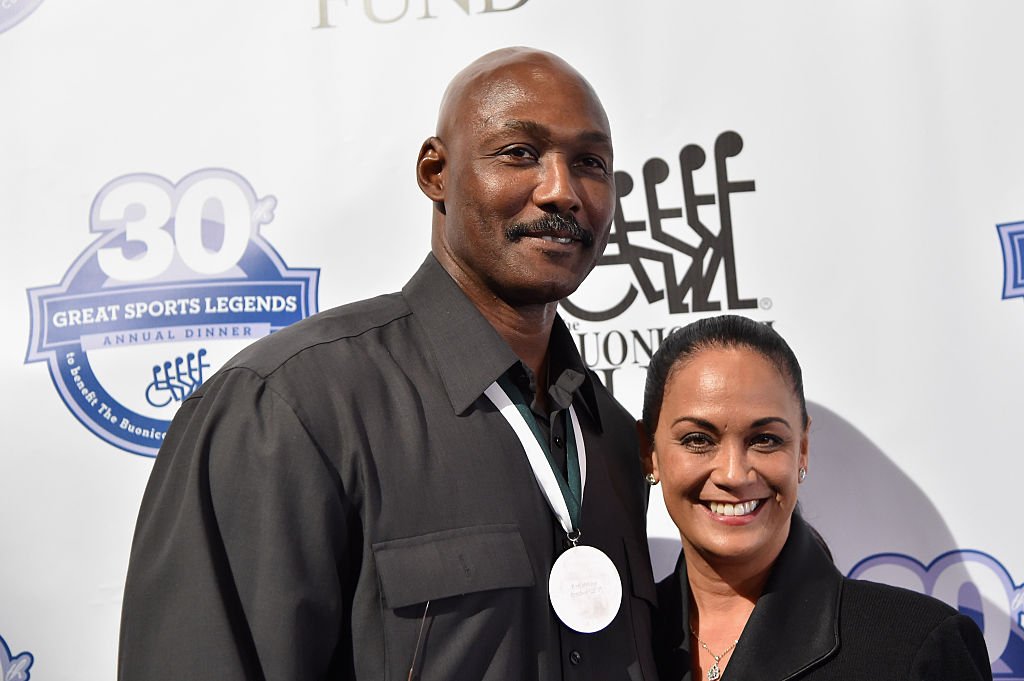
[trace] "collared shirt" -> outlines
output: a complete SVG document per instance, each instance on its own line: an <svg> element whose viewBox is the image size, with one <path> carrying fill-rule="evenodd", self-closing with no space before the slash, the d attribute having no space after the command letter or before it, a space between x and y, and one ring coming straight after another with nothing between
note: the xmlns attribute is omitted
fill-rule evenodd
<svg viewBox="0 0 1024 681"><path fill-rule="evenodd" d="M179 679L409 679L482 679L495 681L654 679L649 616L654 597L644 526L644 496L632 419L589 372L571 395L583 432L589 462L580 540L607 553L622 578L623 603L612 625L595 635L572 632L556 619L547 600L547 576L563 545L562 534L535 481L518 438L483 393L492 382L521 363L431 255L402 292L330 310L286 329L244 350L182 406L158 455L140 512L125 591L119 669L121 680ZM559 320L552 335L551 357L571 357L563 368L583 367L567 329Z"/></svg>

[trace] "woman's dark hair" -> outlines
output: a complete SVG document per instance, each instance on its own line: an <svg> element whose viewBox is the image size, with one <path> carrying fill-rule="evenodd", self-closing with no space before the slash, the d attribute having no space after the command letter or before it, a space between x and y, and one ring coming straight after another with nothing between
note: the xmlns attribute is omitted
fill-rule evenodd
<svg viewBox="0 0 1024 681"><path fill-rule="evenodd" d="M793 352L784 339L768 325L738 315L722 315L696 321L676 331L666 338L652 358L647 374L643 410L643 421L648 434L653 438L662 406L666 383L674 367L687 362L703 350L715 348L747 348L761 354L788 380L799 403L804 428L809 424L803 388L801 368Z"/></svg>

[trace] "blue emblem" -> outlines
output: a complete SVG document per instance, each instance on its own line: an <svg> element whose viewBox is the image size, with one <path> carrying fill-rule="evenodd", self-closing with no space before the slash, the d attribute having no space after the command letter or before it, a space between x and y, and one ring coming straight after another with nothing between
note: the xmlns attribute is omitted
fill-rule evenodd
<svg viewBox="0 0 1024 681"><path fill-rule="evenodd" d="M12 28L24 20L30 15L42 4L43 0L0 0L0 34ZM5 679L0 678L0 681L7 681Z"/></svg>
<svg viewBox="0 0 1024 681"><path fill-rule="evenodd" d="M31 333L26 362L45 361L62 400L81 423L110 444L139 455L155 456L176 409L223 363L250 342L317 312L318 269L289 269L259 230L273 220L277 200L272 196L258 197L244 177L224 169L205 169L190 174L176 184L156 175L132 174L112 180L95 196L90 215L90 230L101 235L75 260L59 285L30 289Z"/></svg>
<svg viewBox="0 0 1024 681"><path fill-rule="evenodd" d="M955 550L943 554L927 565L909 556L896 553L881 553L866 558L853 567L848 576L908 588L942 600L974 620L983 632L992 663L993 679L1003 681L1024 681L1024 586L1016 585L1007 570L997 559L983 552L970 550Z"/></svg>
<svg viewBox="0 0 1024 681"><path fill-rule="evenodd" d="M31 675L30 669L34 661L33 656L28 652L23 652L17 655L12 655L11 651L2 636L0 639L0 681L29 681Z"/></svg>
<svg viewBox="0 0 1024 681"><path fill-rule="evenodd" d="M1004 285L1002 298L1007 299L1013 297L1024 297L1024 221L997 225L1002 248L1004 264Z"/></svg>

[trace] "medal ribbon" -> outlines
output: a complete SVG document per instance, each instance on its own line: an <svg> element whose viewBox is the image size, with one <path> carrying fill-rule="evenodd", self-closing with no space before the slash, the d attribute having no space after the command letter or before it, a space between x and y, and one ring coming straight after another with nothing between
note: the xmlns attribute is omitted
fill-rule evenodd
<svg viewBox="0 0 1024 681"><path fill-rule="evenodd" d="M586 478L586 456L585 447L576 413L572 405L568 408L570 420L567 424L566 443L566 464L568 481L562 476L531 410L519 390L506 376L502 376L485 390L485 395L492 401L520 439L536 479L549 505L565 531L570 535L579 529L583 496Z"/></svg>

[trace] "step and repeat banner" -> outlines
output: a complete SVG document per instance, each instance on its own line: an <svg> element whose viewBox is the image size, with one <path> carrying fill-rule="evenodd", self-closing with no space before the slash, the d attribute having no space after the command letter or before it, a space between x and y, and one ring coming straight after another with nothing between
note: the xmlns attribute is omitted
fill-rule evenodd
<svg viewBox="0 0 1024 681"><path fill-rule="evenodd" d="M429 249L429 203L415 185L414 162L449 78L475 57L500 46L523 44L557 52L585 74L605 102L615 139L618 204L610 247L584 287L562 305L586 361L631 412L639 415L645 367L658 343L672 330L702 316L731 311L770 323L788 339L803 363L812 429L810 474L801 491L804 515L826 536L842 572L930 593L973 614L983 627L997 679L1024 679L1024 544L1020 527L1024 362L1024 67L1020 44L1021 2L731 2L576 0L194 0L156 3L0 0L0 214L4 329L0 342L0 462L0 680L109 679L114 675L122 590L136 514L152 462L176 408L208 377L244 345L322 309L400 288ZM680 546L657 493L648 516L655 576L669 573Z"/></svg>

